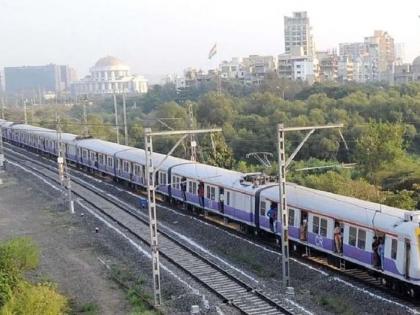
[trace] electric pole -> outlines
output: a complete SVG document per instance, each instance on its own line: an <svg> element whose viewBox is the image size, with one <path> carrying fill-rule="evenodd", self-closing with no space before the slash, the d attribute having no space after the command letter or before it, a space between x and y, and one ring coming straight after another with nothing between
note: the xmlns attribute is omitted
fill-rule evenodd
<svg viewBox="0 0 420 315"><path fill-rule="evenodd" d="M66 147L62 139L61 123L59 115L57 116L57 153L58 173L61 186L63 191L64 197L64 203L68 202L68 206L70 211L70 213L74 214L74 202L72 197L71 180L69 172L67 165L66 156Z"/></svg>
<svg viewBox="0 0 420 315"><path fill-rule="evenodd" d="M2 130L0 127L0 171L1 173L4 169L4 160L5 160L4 156L3 139Z"/></svg>
<svg viewBox="0 0 420 315"><path fill-rule="evenodd" d="M278 124L277 130L278 142L278 159L279 191L279 201L277 220L281 220L281 236L282 258L282 279L284 288L288 288L290 286L289 263L289 251L288 228L289 228L288 221L289 210L287 205L286 176L287 168L304 144L315 131L319 129L342 128L343 124L328 125L320 126L298 127L286 127L282 124ZM310 130L307 134L287 160L286 161L285 142L285 135L286 131L305 131Z"/></svg>
<svg viewBox="0 0 420 315"><path fill-rule="evenodd" d="M87 109L86 111L87 96L86 96L82 103L83 103L83 137L88 137L89 134L87 118Z"/></svg>
<svg viewBox="0 0 420 315"><path fill-rule="evenodd" d="M27 107L26 100L27 99L23 100L24 110L24 120L25 124L28 124L27 115Z"/></svg>
<svg viewBox="0 0 420 315"><path fill-rule="evenodd" d="M190 151L191 155L190 157L191 161L197 161L196 147L197 145L194 134L190 134ZM191 102L189 102L188 105L189 123L189 127L191 130L194 129L194 118L193 107Z"/></svg>
<svg viewBox="0 0 420 315"><path fill-rule="evenodd" d="M115 121L116 131L117 142L119 145L119 132L118 117L118 113L117 104L116 95L115 93L113 94L114 108Z"/></svg>
<svg viewBox="0 0 420 315"><path fill-rule="evenodd" d="M155 183L155 175L166 160L185 139L189 134L221 132L221 129L185 130L175 131L152 132L151 128L145 128L144 141L145 139L145 147L146 167L145 172L147 189L148 203L149 223L150 235L151 239L150 243L152 254L152 268L154 291L154 302L155 306L161 306L161 294L160 271L159 254L157 220L156 210ZM154 167L153 162L153 136L169 136L172 135L183 135L160 162L158 166Z"/></svg>
<svg viewBox="0 0 420 315"><path fill-rule="evenodd" d="M5 106L5 102L4 95L1 99L1 119L5 120L3 119L5 119L5 112L4 114Z"/></svg>
<svg viewBox="0 0 420 315"><path fill-rule="evenodd" d="M125 145L128 146L128 137L127 120L126 105L126 101L125 94L124 92L122 96L123 100L123 113L124 131L125 141Z"/></svg>

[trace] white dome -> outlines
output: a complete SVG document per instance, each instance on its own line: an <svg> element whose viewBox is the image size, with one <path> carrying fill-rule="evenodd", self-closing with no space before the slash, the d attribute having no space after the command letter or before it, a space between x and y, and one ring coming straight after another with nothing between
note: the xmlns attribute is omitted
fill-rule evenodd
<svg viewBox="0 0 420 315"><path fill-rule="evenodd" d="M110 67L121 66L125 66L125 64L119 59L111 56L107 56L100 59L96 62L95 67Z"/></svg>
<svg viewBox="0 0 420 315"><path fill-rule="evenodd" d="M420 56L417 56L413 61L413 66L420 66Z"/></svg>

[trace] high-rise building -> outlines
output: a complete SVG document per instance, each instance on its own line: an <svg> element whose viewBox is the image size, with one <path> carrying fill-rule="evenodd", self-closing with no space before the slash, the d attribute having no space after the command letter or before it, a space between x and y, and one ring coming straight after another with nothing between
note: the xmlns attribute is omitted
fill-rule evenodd
<svg viewBox="0 0 420 315"><path fill-rule="evenodd" d="M13 94L29 94L38 93L39 91L55 93L61 92L69 88L70 84L70 76L66 74L69 68L68 66L63 66L52 64L42 66L34 66L12 67L5 67L4 70L5 92Z"/></svg>
<svg viewBox="0 0 420 315"><path fill-rule="evenodd" d="M288 55L293 47L303 47L304 55L309 56L314 56L314 44L312 32L308 15L306 11L300 12L293 12L292 17L284 16L284 26L285 48L285 53Z"/></svg>
<svg viewBox="0 0 420 315"><path fill-rule="evenodd" d="M340 43L339 46L339 56L342 57L349 57L354 61L358 59L367 53L367 48L366 43L362 42L355 42L351 43Z"/></svg>
<svg viewBox="0 0 420 315"><path fill-rule="evenodd" d="M365 39L365 43L368 45L377 45L378 49L378 71L380 75L380 79L383 79L388 76L389 72L390 72L395 61L395 49L394 40L387 32L379 30L375 30L373 36L367 37Z"/></svg>

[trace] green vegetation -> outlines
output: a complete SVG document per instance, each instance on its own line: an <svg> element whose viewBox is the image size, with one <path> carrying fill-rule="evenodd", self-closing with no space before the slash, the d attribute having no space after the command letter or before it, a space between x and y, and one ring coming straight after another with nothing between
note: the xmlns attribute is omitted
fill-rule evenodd
<svg viewBox="0 0 420 315"><path fill-rule="evenodd" d="M153 309L153 297L148 293L144 291L144 279L140 278L136 278L128 269L122 268L116 265L112 265L110 269L112 279L121 285L125 289L127 294L127 298L129 302L132 307L130 315L156 315L161 313Z"/></svg>
<svg viewBox="0 0 420 315"><path fill-rule="evenodd" d="M212 82L179 91L173 85L155 86L146 96L129 98L127 103L130 146L143 147L143 127L151 127L155 130L184 129L189 127L188 104L192 104L197 127L223 127L223 134L215 135L212 140L208 135L199 136L198 160L212 164L244 171L258 171L263 169L255 160L249 160L245 157L248 152L269 151L276 155L276 125L281 122L287 126L304 126L333 123L344 123L343 133L349 148L347 150L337 130L325 130L314 133L296 157L288 174L289 179L308 186L409 209L420 208L420 83L393 87L382 84L315 84L311 88L299 83L270 78L259 87L241 86L229 81L223 81L223 91L221 95L215 92L215 86ZM88 109L88 120L90 132L94 137L116 141L112 98L96 101ZM82 107L78 105L70 108L47 107L35 111L35 122L43 126L55 128L55 111L60 110L65 131L81 134ZM309 171L294 171L300 168L339 163L358 163L353 170L328 169ZM291 131L287 134L286 151L291 153L306 134ZM154 150L167 152L177 138L154 139ZM184 142L174 154L181 157L188 157L188 143ZM21 112L11 112L7 118L21 120ZM276 167L274 162L273 167L265 172L276 174Z"/></svg>
<svg viewBox="0 0 420 315"><path fill-rule="evenodd" d="M29 238L18 238L16 239L0 243L0 315L15 315L34 314L57 315L66 313L68 305L67 299L56 291L56 287L50 283L45 283L31 284L24 279L24 273L37 267L39 260L39 253L38 249Z"/></svg>
<svg viewBox="0 0 420 315"><path fill-rule="evenodd" d="M353 311L353 308L351 304L347 301L341 297L335 297L324 295L319 298L318 302L325 310L334 314L353 315L357 313Z"/></svg>

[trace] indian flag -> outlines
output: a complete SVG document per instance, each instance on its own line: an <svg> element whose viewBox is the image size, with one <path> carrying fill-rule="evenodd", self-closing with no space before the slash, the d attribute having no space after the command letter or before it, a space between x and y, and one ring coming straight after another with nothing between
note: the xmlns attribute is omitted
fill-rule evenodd
<svg viewBox="0 0 420 315"><path fill-rule="evenodd" d="M216 56L217 50L217 44L215 43L209 52L208 59L211 59L215 54Z"/></svg>

